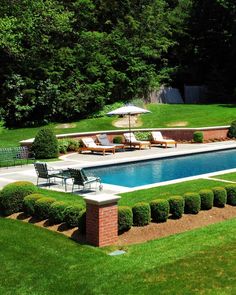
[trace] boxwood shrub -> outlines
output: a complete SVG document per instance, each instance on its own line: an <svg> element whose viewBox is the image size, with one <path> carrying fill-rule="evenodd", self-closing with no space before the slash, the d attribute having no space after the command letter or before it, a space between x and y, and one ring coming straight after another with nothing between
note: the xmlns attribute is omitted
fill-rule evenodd
<svg viewBox="0 0 236 295"><path fill-rule="evenodd" d="M62 201L57 201L53 203L52 203L49 209L49 218L52 223L55 224L61 223L65 221L65 210L68 205Z"/></svg>
<svg viewBox="0 0 236 295"><path fill-rule="evenodd" d="M189 214L198 214L200 210L201 206L201 202L200 195L197 193L196 193L189 192L184 194L184 200L185 204L184 209L184 213Z"/></svg>
<svg viewBox="0 0 236 295"><path fill-rule="evenodd" d="M121 136L117 136L113 138L113 143L120 144L121 144L123 140Z"/></svg>
<svg viewBox="0 0 236 295"><path fill-rule="evenodd" d="M12 183L5 186L4 187L1 192L1 205L3 210L3 214L5 215L9 215L20 211L23 209L23 201L24 197L37 191L37 187L32 183L27 181L19 181Z"/></svg>
<svg viewBox="0 0 236 295"><path fill-rule="evenodd" d="M35 202L41 198L44 198L45 196L41 194L37 194L38 193L34 194L31 194L25 197L23 201L23 210L27 215L32 216L35 214Z"/></svg>
<svg viewBox="0 0 236 295"><path fill-rule="evenodd" d="M225 187L227 194L227 204L234 206L236 206L236 185L230 184L232 185L228 185Z"/></svg>
<svg viewBox="0 0 236 295"><path fill-rule="evenodd" d="M195 131L197 132L194 132L193 137L194 142L199 143L203 143L203 132L199 131Z"/></svg>
<svg viewBox="0 0 236 295"><path fill-rule="evenodd" d="M184 198L181 196L175 195L177 196L173 196L168 199L170 207L170 213L172 214L172 218L177 219L181 218L184 212Z"/></svg>
<svg viewBox="0 0 236 295"><path fill-rule="evenodd" d="M204 190L200 190L199 194L201 199L201 210L208 210L212 208L213 207L214 195L213 191L209 189L202 189Z"/></svg>
<svg viewBox="0 0 236 295"><path fill-rule="evenodd" d="M225 188L221 187L214 187L212 190L214 194L214 206L223 208L225 206L227 199L227 193Z"/></svg>
<svg viewBox="0 0 236 295"><path fill-rule="evenodd" d="M42 220L44 219L48 219L49 217L49 215L51 204L55 202L56 200L53 198L48 197L44 197L35 201L35 213L36 217L37 217Z"/></svg>
<svg viewBox="0 0 236 295"><path fill-rule="evenodd" d="M119 206L118 209L118 231L121 232L127 231L132 227L133 221L133 216L132 209L130 207L124 206Z"/></svg>
<svg viewBox="0 0 236 295"><path fill-rule="evenodd" d="M84 207L80 205L72 205L65 208L65 221L69 227L75 227L79 226L80 219L84 211Z"/></svg>
<svg viewBox="0 0 236 295"><path fill-rule="evenodd" d="M231 138L235 138L236 136L236 120L234 120L234 122L233 120L229 129L228 136Z"/></svg>
<svg viewBox="0 0 236 295"><path fill-rule="evenodd" d="M166 222L168 218L170 209L169 202L166 200L162 199L158 199L156 200L152 200L154 201L150 202L151 213L152 221L157 222Z"/></svg>
<svg viewBox="0 0 236 295"><path fill-rule="evenodd" d="M149 204L144 202L140 202L133 206L132 210L133 214L133 224L137 226L143 226L149 224L151 220L151 213L150 206Z"/></svg>

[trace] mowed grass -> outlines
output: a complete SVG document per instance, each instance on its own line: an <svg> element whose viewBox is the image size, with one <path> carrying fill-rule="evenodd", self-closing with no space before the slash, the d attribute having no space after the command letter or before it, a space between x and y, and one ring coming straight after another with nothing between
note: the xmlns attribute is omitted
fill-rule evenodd
<svg viewBox="0 0 236 295"><path fill-rule="evenodd" d="M73 205L81 205L85 206L85 202L82 197L76 194L67 192L68 193L56 191L52 190L39 188L38 191L38 192L46 197L51 197L58 201L62 201L68 204L68 205L72 204Z"/></svg>
<svg viewBox="0 0 236 295"><path fill-rule="evenodd" d="M100 249L84 245L80 245L59 234L28 224L19 221L0 218L0 259L1 263L0 274L0 294L30 295L101 294L206 294L236 294L236 282L235 278L236 264L235 256L236 252L236 218L196 230L191 231L138 245L125 246L127 253L120 256L113 257L106 255L112 248Z"/></svg>
<svg viewBox="0 0 236 295"><path fill-rule="evenodd" d="M236 105L219 104L203 105L199 105L193 104L189 105L181 104L176 105L172 104L150 104L146 106L151 112L151 113L139 116L143 124L140 128L178 127L200 127L215 126L230 125L231 122L236 119ZM62 128L62 124L56 124L56 123L48 125L54 129L56 134L61 134L79 132L110 130L118 129L111 124L118 120L114 117L109 117L105 116L105 117L80 120L76 122L71 122L71 124L67 124L68 128ZM31 128L7 129L0 125L0 147L10 147L19 145L19 140L28 139L34 137L40 128L41 127Z"/></svg>
<svg viewBox="0 0 236 295"><path fill-rule="evenodd" d="M121 198L118 205L123 205L132 206L139 202L149 202L155 199L167 199L171 196L176 195L182 195L187 192L198 192L202 189L208 189L212 188L216 186L224 186L227 184L220 181L216 181L205 179L197 179L199 180L186 181L174 184L147 189L141 190L125 193L120 194Z"/></svg>
<svg viewBox="0 0 236 295"><path fill-rule="evenodd" d="M219 175L214 176L213 178L218 179L226 180L234 182L236 182L236 172L232 172L234 173L230 173Z"/></svg>

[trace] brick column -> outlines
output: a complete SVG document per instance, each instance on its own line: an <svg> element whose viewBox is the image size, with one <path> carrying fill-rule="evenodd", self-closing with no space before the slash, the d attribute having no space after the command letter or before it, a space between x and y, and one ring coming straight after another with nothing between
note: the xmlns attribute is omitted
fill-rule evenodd
<svg viewBox="0 0 236 295"><path fill-rule="evenodd" d="M88 243L99 247L111 245L116 243L118 239L118 208L117 203L120 198L119 196L115 196L104 194L100 194L98 195L85 197L84 199L86 203L86 240Z"/></svg>

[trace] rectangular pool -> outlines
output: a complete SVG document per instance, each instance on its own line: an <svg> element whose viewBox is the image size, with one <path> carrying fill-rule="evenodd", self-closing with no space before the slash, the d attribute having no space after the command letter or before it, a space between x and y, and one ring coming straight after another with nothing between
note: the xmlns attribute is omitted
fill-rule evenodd
<svg viewBox="0 0 236 295"><path fill-rule="evenodd" d="M131 188L133 187L151 184L187 177L229 169L236 168L236 149L231 149L232 150L215 151L204 153L166 158L148 160L123 164L119 164L99 167L87 168L85 170L94 174L100 177L103 183L123 186Z"/></svg>

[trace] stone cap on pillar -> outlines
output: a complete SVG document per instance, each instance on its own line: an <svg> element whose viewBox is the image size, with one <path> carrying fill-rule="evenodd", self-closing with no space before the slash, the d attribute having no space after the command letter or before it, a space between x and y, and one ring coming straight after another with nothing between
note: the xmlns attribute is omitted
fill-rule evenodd
<svg viewBox="0 0 236 295"><path fill-rule="evenodd" d="M97 206L108 204L117 203L118 201L121 197L116 195L104 194L97 194L99 195L88 196L84 197L85 202L89 204L90 204L99 205Z"/></svg>

